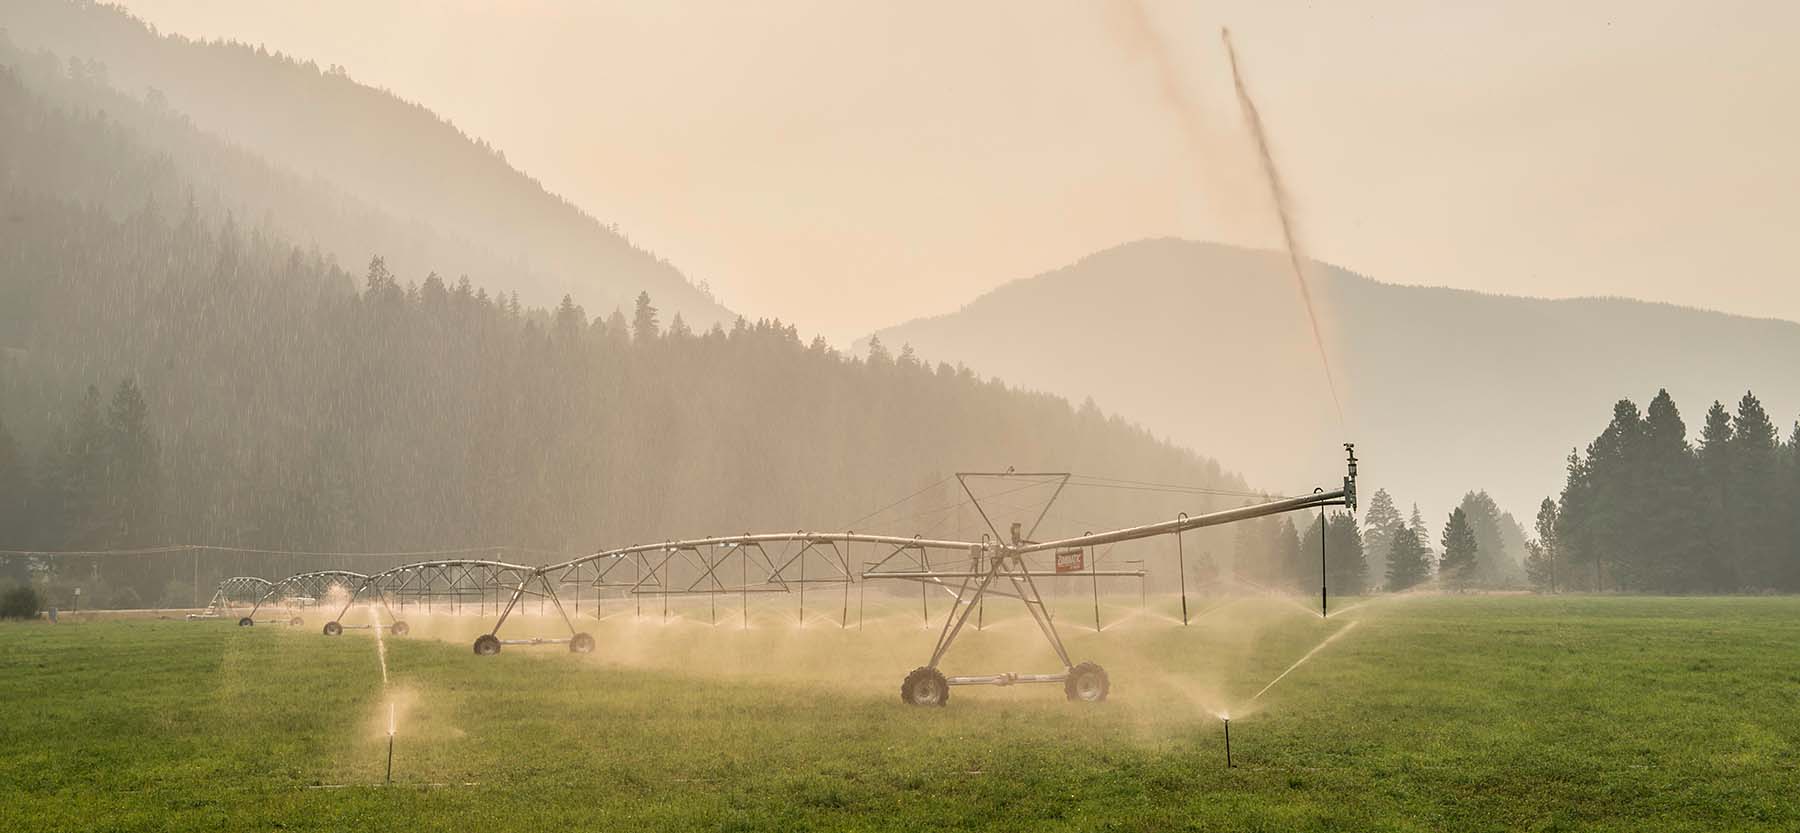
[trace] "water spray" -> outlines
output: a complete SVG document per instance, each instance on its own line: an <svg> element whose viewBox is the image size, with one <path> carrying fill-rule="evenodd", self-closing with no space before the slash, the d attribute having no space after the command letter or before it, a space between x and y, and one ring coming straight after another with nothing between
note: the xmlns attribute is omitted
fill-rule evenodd
<svg viewBox="0 0 1800 833"><path fill-rule="evenodd" d="M389 706L389 719L387 735L388 742L387 746L386 783L392 784L392 770L394 743L397 732L397 723L394 703L390 699Z"/></svg>
<svg viewBox="0 0 1800 833"><path fill-rule="evenodd" d="M1313 657L1331 643L1353 628L1358 623L1351 621L1342 628L1327 637L1293 664L1276 677L1255 695L1250 700L1254 702L1289 674Z"/></svg>
<svg viewBox="0 0 1800 833"><path fill-rule="evenodd" d="M1233 78L1235 91L1242 115L1252 134L1281 229L1286 252L1308 319L1330 393L1341 427L1345 424L1344 413L1303 265L1304 253L1298 238L1289 197L1276 164L1258 108L1251 97L1241 69L1229 29L1221 27L1220 34L1226 50Z"/></svg>

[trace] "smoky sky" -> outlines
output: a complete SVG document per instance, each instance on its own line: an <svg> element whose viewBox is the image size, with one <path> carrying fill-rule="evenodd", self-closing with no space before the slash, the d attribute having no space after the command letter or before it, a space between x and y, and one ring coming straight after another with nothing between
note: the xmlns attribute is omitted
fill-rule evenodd
<svg viewBox="0 0 1800 833"><path fill-rule="evenodd" d="M1163 234L1278 248L1281 233L1256 195L1256 151L1242 141L1219 29L1230 26L1305 232L1308 254L1385 281L1547 296L1620 295L1800 320L1800 284L1777 248L1800 218L1798 60L1786 47L1800 31L1795 4L1642 2L1467 4L1426 3L1145 3L1138 25L1167 44L1167 62L1145 61L1112 5L1089 3L686 3L334 0L128 0L126 6L165 32L239 39L346 69L357 79L420 103L503 149L512 163L675 263L741 313L782 317L842 343L881 325L951 310L996 284L1046 271L1118 242ZM1199 129L1171 116L1164 99L1173 84L1192 100Z"/></svg>

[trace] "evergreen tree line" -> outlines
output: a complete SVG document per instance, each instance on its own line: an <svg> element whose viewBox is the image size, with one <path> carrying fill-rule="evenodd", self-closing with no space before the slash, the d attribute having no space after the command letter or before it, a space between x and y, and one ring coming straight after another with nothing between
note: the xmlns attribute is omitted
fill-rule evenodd
<svg viewBox="0 0 1800 833"><path fill-rule="evenodd" d="M1364 507L1361 524L1349 513L1329 513L1323 544L1316 516L1302 532L1288 516L1261 519L1237 525L1234 568L1239 578L1267 588L1313 595L1320 591L1321 569L1333 595L1358 595L1377 591L1399 592L1437 581L1447 589L1519 587L1526 581L1520 557L1528 549L1525 534L1511 514L1503 511L1485 491L1469 491L1446 520L1434 549L1432 535L1415 503L1408 518L1401 515L1389 491L1378 489Z"/></svg>
<svg viewBox="0 0 1800 833"><path fill-rule="evenodd" d="M1235 524L1233 572L1237 579L1267 589L1316 595L1320 588L1322 555L1331 595L1359 595L1370 589L1362 532L1353 516L1344 512L1327 512L1323 534L1318 514L1284 515L1262 518ZM1304 530L1294 522L1301 517Z"/></svg>
<svg viewBox="0 0 1800 833"><path fill-rule="evenodd" d="M1582 454L1570 451L1566 482L1560 496L1541 503L1529 565L1534 583L1544 588L1669 593L1800 592L1800 420L1783 443L1772 420L1755 394L1747 391L1732 410L1716 400L1708 410L1697 443L1691 443L1681 413L1667 390L1660 390L1644 411L1627 398L1614 405L1611 421Z"/></svg>

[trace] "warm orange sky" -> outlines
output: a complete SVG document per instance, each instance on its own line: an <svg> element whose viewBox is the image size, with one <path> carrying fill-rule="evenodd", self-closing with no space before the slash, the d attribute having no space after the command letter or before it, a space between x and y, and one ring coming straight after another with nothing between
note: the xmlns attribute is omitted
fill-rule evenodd
<svg viewBox="0 0 1800 833"><path fill-rule="evenodd" d="M884 324L952 309L996 283L1045 271L1117 242L1159 234L1268 244L1270 223L1239 126L1217 28L1230 25L1300 212L1300 228L1314 255L1383 280L1536 295L1625 295L1800 320L1800 276L1783 251L1800 218L1800 3L1774 2L1150 2L1150 15L1199 111L1194 142L1160 96L1156 70L1115 8L1096 2L554 2L533 0L127 0L126 5L164 31L243 40L349 69L353 77L422 103L503 149L513 163L711 285L726 303L749 315L777 315L842 342Z"/></svg>

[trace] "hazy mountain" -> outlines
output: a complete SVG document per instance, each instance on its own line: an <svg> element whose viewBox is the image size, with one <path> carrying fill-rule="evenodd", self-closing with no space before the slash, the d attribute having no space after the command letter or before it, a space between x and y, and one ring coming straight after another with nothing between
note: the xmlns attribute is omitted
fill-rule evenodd
<svg viewBox="0 0 1800 833"><path fill-rule="evenodd" d="M551 305L567 292L598 311L627 306L640 289L651 292L667 312L680 312L696 326L733 317L669 263L634 245L617 229L603 224L509 165L501 152L467 135L425 108L356 82L342 72L247 45L164 36L116 7L66 0L8 0L0 20L5 36L26 52L48 51L89 83L108 85L240 146L285 172L348 197L331 212L310 204L292 205L278 189L251 206L253 218L271 217L292 240L315 243L346 265L364 264L379 249L399 274L466 273L479 284L520 294L527 303ZM178 157L186 153L173 133L145 132L141 139Z"/></svg>
<svg viewBox="0 0 1800 833"><path fill-rule="evenodd" d="M1089 395L1180 443L1209 449L1222 463L1271 488L1293 490L1334 483L1340 472L1340 441L1354 441L1364 459L1365 490L1388 487L1402 506L1419 501L1437 523L1466 490L1484 488L1521 519L1561 486L1566 454L1594 439L1620 397L1644 404L1663 386L1682 407L1692 439L1709 404L1755 390L1782 426L1800 414L1800 325L1622 299L1547 300L1384 284L1323 263L1313 270L1313 284L1344 404L1345 423L1338 423L1295 285L1275 253L1169 239L1136 242L1092 255L1066 268L1002 286L949 315L909 322L877 333L892 348L908 343L927 355L952 355L1010 381L1076 397Z"/></svg>

